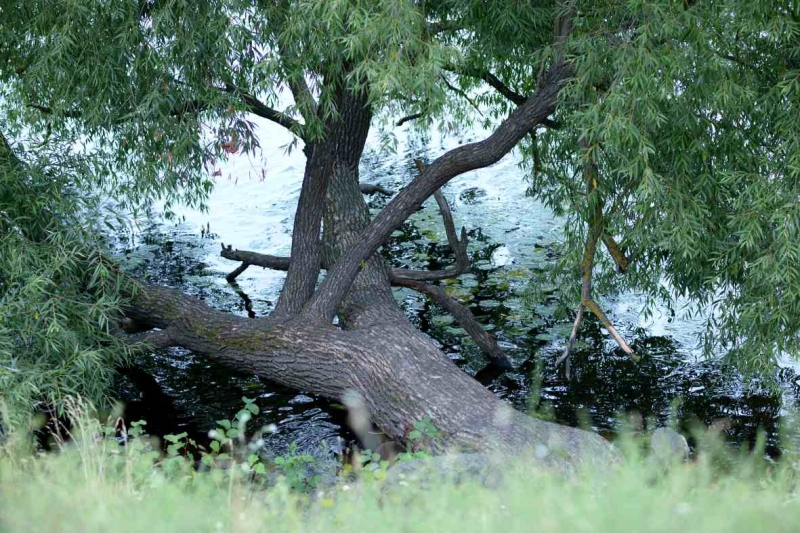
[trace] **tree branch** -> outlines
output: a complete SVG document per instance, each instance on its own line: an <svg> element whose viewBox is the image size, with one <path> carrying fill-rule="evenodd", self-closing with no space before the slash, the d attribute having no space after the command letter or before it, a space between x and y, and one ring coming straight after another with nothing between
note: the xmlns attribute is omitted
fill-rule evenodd
<svg viewBox="0 0 800 533"><path fill-rule="evenodd" d="M289 79L288 84L298 109L308 124L317 115L318 111L318 105L311 92L303 76L299 75Z"/></svg>
<svg viewBox="0 0 800 533"><path fill-rule="evenodd" d="M454 316L456 320L490 359L494 365L505 370L512 368L510 361L490 334L486 332L468 308L446 294L440 287L423 283L425 279L438 280L460 275L461 270L454 268L437 271L412 271L401 269L393 269L389 275L390 283L394 286L406 287L430 296L443 308ZM291 260L287 257L273 256L254 252L235 250L230 246L222 245L221 257L235 261L242 261L241 265L226 277L227 281L231 283L246 269L245 265L250 265L282 271L288 271ZM329 265L323 260L322 268L327 269ZM467 241L462 238L462 243Z"/></svg>
<svg viewBox="0 0 800 533"><path fill-rule="evenodd" d="M291 63L290 54L285 43L279 39L278 46L281 64L284 70L288 85L296 105L307 125L318 116L318 104L306 82L305 76L301 68L300 72L293 72Z"/></svg>
<svg viewBox="0 0 800 533"><path fill-rule="evenodd" d="M256 375L281 385L339 401L351 390L362 395L370 419L390 438L403 442L412 423L428 416L441 432L444 446L493 451L508 455L527 452L539 443L559 452L546 454L543 464L564 470L583 463L609 464L619 458L613 449L596 434L527 417L499 399L452 363L429 338L404 324L380 324L364 330L344 330L327 325L301 320L281 322L263 318L250 319L215 310L199 300L165 287L142 285L125 306L126 314L137 322L170 331L176 344L233 368Z"/></svg>
<svg viewBox="0 0 800 533"><path fill-rule="evenodd" d="M242 262L236 269L226 276L226 281L229 283L233 283L237 278L240 275L251 265L247 262ZM225 250L223 246L223 256Z"/></svg>
<svg viewBox="0 0 800 533"><path fill-rule="evenodd" d="M223 245L221 257L244 263L225 277L228 282L233 282L245 269L241 267L245 264L279 271L288 271L291 263L291 257L275 256L250 251L238 250ZM439 281L459 276L467 270L459 268L448 268L442 270L428 271L404 269L391 269L390 274L390 280L394 285L406 280L413 281ZM326 270L331 267L324 259L321 263L321 268Z"/></svg>
<svg viewBox="0 0 800 533"><path fill-rule="evenodd" d="M269 107L252 95L230 83L226 83L224 88L217 88L223 92L238 95L247 106L248 112L269 120L284 127L305 141L304 125L286 114ZM178 117L190 112L196 113L208 108L208 104L194 100L191 100L175 106L169 110L169 116ZM29 108L36 109L45 114L50 115L54 114L54 110L48 106L37 104L28 104ZM80 110L64 111L62 115L67 118L79 118L83 115Z"/></svg>
<svg viewBox="0 0 800 533"><path fill-rule="evenodd" d="M226 82L224 90L225 92L238 95L248 106L249 112L278 124L289 130L305 141L304 126L299 122L285 114L267 106L254 96L230 83Z"/></svg>
<svg viewBox="0 0 800 533"><path fill-rule="evenodd" d="M456 321L467 333L495 366L504 370L510 370L514 368L508 357L501 349L492 335L486 331L467 307L448 295L440 286L407 279L393 279L393 284L399 286L406 287L429 296L444 309L454 317Z"/></svg>
<svg viewBox="0 0 800 533"><path fill-rule="evenodd" d="M144 345L154 350L175 346L176 344L167 328L164 330L153 330L131 334L127 335L126 341L135 344Z"/></svg>
<svg viewBox="0 0 800 533"><path fill-rule="evenodd" d="M132 320L128 318L124 318L119 324L111 322L109 325L109 330L112 335L124 343L136 349L157 350L177 345L168 327L161 329L154 329L150 326Z"/></svg>
<svg viewBox="0 0 800 533"><path fill-rule="evenodd" d="M462 90L456 87L450 83L445 76L440 76L446 87L457 94L463 98L482 116L483 116L479 106Z"/></svg>
<svg viewBox="0 0 800 533"><path fill-rule="evenodd" d="M555 363L556 367L566 360L566 375L569 380L570 371L569 357L582 321L584 308L588 308L591 312L597 316L623 350L637 362L638 358L630 347L618 333L611 322L592 298L592 280L597 244L603 234L605 227L602 201L598 198L595 203L593 216L588 220L589 230L586 241L581 266L582 273L581 284L581 300L576 313L576 318L566 347L563 353ZM586 184L586 197L596 192L598 181L598 169L588 144L585 140L580 142L587 155L583 168L583 173ZM605 237L604 241L621 272L627 269L627 260L612 237Z"/></svg>
<svg viewBox="0 0 800 533"><path fill-rule="evenodd" d="M607 235L603 237L603 242L618 268L619 273L625 273L629 266L629 260L619 245L614 239L613 237Z"/></svg>
<svg viewBox="0 0 800 533"><path fill-rule="evenodd" d="M425 113L419 112L405 116L398 120L395 124L396 127L399 127L406 123L411 121L416 120L425 116Z"/></svg>
<svg viewBox="0 0 800 533"><path fill-rule="evenodd" d="M488 85L495 89L501 95L516 105L519 106L525 103L527 99L525 96L515 91L502 82L499 78L489 71L480 71L476 69L461 70L454 67L449 67L448 70L458 75L463 75L482 80ZM555 130L559 127L558 123L550 119L545 118L540 123L541 125Z"/></svg>
<svg viewBox="0 0 800 533"><path fill-rule="evenodd" d="M8 164L15 170L22 167L24 165L17 155L4 135L2 131L0 131L0 161Z"/></svg>
<svg viewBox="0 0 800 533"><path fill-rule="evenodd" d="M590 299L582 303L601 321L601 322L624 352L635 361L637 362L641 359L636 355L632 349L616 330L613 324L595 301Z"/></svg>
<svg viewBox="0 0 800 533"><path fill-rule="evenodd" d="M439 189L434 194L441 213L448 242L454 254L456 262L455 266L440 270L432 271L425 271L405 269L392 269L390 273L390 280L394 284L400 284L404 281L434 281L452 278L461 275L469 269L470 263L467 251L468 242L465 228L461 228L461 239L457 236L450 206ZM221 257L243 263L226 277L228 282L232 282L251 265L258 266L275 270L287 271L290 266L290 258L262 254L255 252L234 250L231 246L226 247L223 243ZM391 195L393 193L379 186L361 183L360 188L362 193L375 192ZM331 266L323 258L321 262L321 269L327 269ZM421 173L424 167L421 160L414 160Z"/></svg>
<svg viewBox="0 0 800 533"><path fill-rule="evenodd" d="M307 313L326 322L332 320L336 309L360 269L361 262L369 258L402 223L430 196L453 178L466 172L494 164L514 148L520 140L554 111L559 91L564 82L571 76L572 69L563 63L555 65L544 77L540 88L534 96L516 110L486 139L458 147L439 157L395 197L362 233L358 243L347 250L320 285L309 304Z"/></svg>
<svg viewBox="0 0 800 533"><path fill-rule="evenodd" d="M563 353L555 363L555 367L558 368L562 362L566 361L565 372L566 378L570 380L570 361L569 356L576 340L579 329L582 323L584 311L584 305L582 300L576 311L576 316L567 345Z"/></svg>
<svg viewBox="0 0 800 533"><path fill-rule="evenodd" d="M221 257L234 261L239 261L252 265L282 271L288 271L290 264L290 258L286 257L275 256L248 251L236 250L229 246L222 244Z"/></svg>
<svg viewBox="0 0 800 533"><path fill-rule="evenodd" d="M35 109L47 115L52 115L54 112L52 108L47 106L36 104L28 104L28 107ZM83 114L79 111L65 111L63 114L64 117L69 118L78 118Z"/></svg>
<svg viewBox="0 0 800 533"><path fill-rule="evenodd" d="M386 196L390 196L394 194L393 191L387 189L379 185L363 183L359 183L359 188L362 194L380 194Z"/></svg>

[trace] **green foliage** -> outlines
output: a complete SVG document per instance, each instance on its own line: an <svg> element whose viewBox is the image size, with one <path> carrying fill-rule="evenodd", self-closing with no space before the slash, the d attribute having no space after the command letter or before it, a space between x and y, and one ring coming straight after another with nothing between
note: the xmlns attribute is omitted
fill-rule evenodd
<svg viewBox="0 0 800 533"><path fill-rule="evenodd" d="M99 214L94 197L84 195L86 188L71 179L70 170L78 174L89 161L82 158L59 157L51 154L14 154L4 137L0 137L0 397L13 425L26 421L26 416L35 405L43 403L60 408L62 399L69 395L83 395L97 401L103 400L116 363L124 360L130 350L111 334L109 325L118 311L120 288L124 282L115 267L104 258L102 242L96 237L99 225L115 221L112 213Z"/></svg>
<svg viewBox="0 0 800 533"><path fill-rule="evenodd" d="M320 479L318 475L309 475L309 467L314 463L315 458L308 454L297 454L296 444L291 444L288 453L284 456L280 456L273 459L273 463L277 471L282 475L284 480L290 488L297 491L306 492L310 491L317 487Z"/></svg>
<svg viewBox="0 0 800 533"><path fill-rule="evenodd" d="M413 422L413 428L408 435L408 439L419 448L425 446L429 448L433 448L440 444L444 434L434 425L432 420L428 414L421 420Z"/></svg>
<svg viewBox="0 0 800 533"><path fill-rule="evenodd" d="M506 530L590 531L611 532L627 529L669 532L748 532L767 523L773 531L795 531L798 526L797 458L788 454L777 464L764 461L759 451L739 457L720 470L718 444L701 439L698 458L691 464L667 464L654 462L641 453L636 439L620 443L629 458L624 464L584 468L569 478L556 471L545 471L523 457L504 464L501 485L488 487L468 477L456 482L443 476L418 485L409 478L399 483L348 481L307 494L290 490L285 482L266 489L240 468L214 468L200 473L189 468L166 471L163 460L141 432L146 424L132 424L125 447L104 436L117 431L88 418L76 418L75 439L58 454L31 456L0 449L0 528L10 533L30 531L32 527L61 531L203 531L381 531L481 531L501 525ZM40 512L45 501L48 513Z"/></svg>
<svg viewBox="0 0 800 533"><path fill-rule="evenodd" d="M578 268L590 225L601 207L605 236L616 238L631 261L626 275L617 275L610 254L600 253L594 270L597 293L621 289L641 291L649 300L648 313L658 304L674 307L677 298L688 298L690 314L699 313L709 321L704 343L709 352L725 353L742 370L769 374L779 354L800 355L800 238L800 166L800 129L796 128L800 105L800 11L796 3L778 1L664 2L581 2L575 32L567 45L576 76L562 92L555 118L559 128L542 131L523 148L532 178L531 193L566 218L566 243L556 286L568 288L564 298L578 304ZM588 191L584 171L591 162L597 167L597 187Z"/></svg>

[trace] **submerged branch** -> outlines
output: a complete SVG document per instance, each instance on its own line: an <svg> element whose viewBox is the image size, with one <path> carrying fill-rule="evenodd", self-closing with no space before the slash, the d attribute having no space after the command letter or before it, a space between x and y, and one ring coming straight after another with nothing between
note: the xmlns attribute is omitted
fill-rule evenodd
<svg viewBox="0 0 800 533"><path fill-rule="evenodd" d="M440 287L422 282L428 280L438 280L459 275L456 268L437 271L416 271L397 269L391 270L389 277L390 283L394 286L406 287L431 296L437 303L454 316L456 320L497 367L504 369L512 368L510 361L490 334L486 332L468 308L447 295ZM288 271L291 262L291 258L274 256L248 251L235 250L230 246L222 245L221 257L235 261L242 261L242 265L225 278L231 283L243 270L243 265L250 265L282 271ZM321 267L326 270L329 265L323 260Z"/></svg>
<svg viewBox="0 0 800 533"><path fill-rule="evenodd" d="M632 349L616 330L612 323L594 300L588 300L584 302L584 304L588 310L592 312L601 322L624 352L632 358L633 360L638 362L641 359L636 355Z"/></svg>
<svg viewBox="0 0 800 533"><path fill-rule="evenodd" d="M284 256L274 256L251 251L237 250L224 245L220 254L224 258L233 261L238 261L253 266L281 271L288 271L292 259ZM448 268L441 270L430 271L401 269L391 269L390 274L390 281L394 284L403 280L420 281L438 281L459 276L464 272L459 268ZM225 277L227 281L232 282L244 271L240 266ZM323 259L321 263L321 269L330 269L330 264Z"/></svg>
<svg viewBox="0 0 800 533"><path fill-rule="evenodd" d="M628 260L614 239L609 236L602 236L605 229L605 220L603 214L603 206L601 200L597 198L594 205L594 211L591 218L588 222L589 228L581 264L581 300L576 312L576 316L567 345L563 353L556 362L556 367L565 362L566 375L569 379L570 369L569 358L582 322L585 308L594 313L623 350L636 361L640 360L616 330L611 322L593 298L592 293L592 278L598 240L602 239L609 252L617 265L620 272L627 270ZM581 145L587 152L588 159L584 165L583 172L586 185L586 197L596 192L598 181L598 170L585 141L581 141Z"/></svg>
<svg viewBox="0 0 800 533"><path fill-rule="evenodd" d="M570 369L569 356L576 340L579 329L583 320L584 306L583 302L581 302L578 307L576 312L576 316L567 345L563 353L555 363L556 368L566 361L565 373L568 380L570 377Z"/></svg>
<svg viewBox="0 0 800 533"><path fill-rule="evenodd" d="M226 279L229 283L233 283L237 278L240 275L251 265L247 262L242 262L236 269L226 276Z"/></svg>
<svg viewBox="0 0 800 533"><path fill-rule="evenodd" d="M439 286L406 279L402 280L394 279L393 284L411 289L429 296L444 309L454 317L456 321L467 333L488 358L495 367L505 370L510 370L514 368L508 357L501 349L492 335L485 330L468 308L450 296Z"/></svg>

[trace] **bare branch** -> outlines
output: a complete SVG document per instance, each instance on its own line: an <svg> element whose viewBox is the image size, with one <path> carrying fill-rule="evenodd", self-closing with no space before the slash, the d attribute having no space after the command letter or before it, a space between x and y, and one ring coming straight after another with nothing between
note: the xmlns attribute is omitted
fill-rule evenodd
<svg viewBox="0 0 800 533"><path fill-rule="evenodd" d="M224 246L220 256L233 261L239 261L250 266L255 266L280 271L288 271L291 262L291 258L258 253L250 251L237 250ZM390 274L390 281L397 286L404 281L438 281L459 276L465 271L459 268L448 268L443 270L427 271L404 269L391 269ZM244 271L241 266L226 276L227 281L232 282ZM327 269L331 266L323 258L321 269Z"/></svg>
<svg viewBox="0 0 800 533"><path fill-rule="evenodd" d="M513 365L507 356L498 345L494 337L485 330L468 308L450 296L439 286L406 279L402 280L394 279L393 284L411 289L429 296L444 309L453 316L458 323L476 343L495 366L507 370L513 369Z"/></svg>
<svg viewBox="0 0 800 533"><path fill-rule="evenodd" d="M254 96L230 83L225 83L225 87L224 91L230 93L240 96L244 102L248 105L249 112L278 124L305 140L304 126L296 120L285 114L267 106Z"/></svg>
<svg viewBox="0 0 800 533"><path fill-rule="evenodd" d="M459 69L455 67L450 67L446 69L458 75L469 76L483 81L494 89L504 97L513 103L518 106L524 104L527 99L525 96L513 90L504 83L495 75L488 71L480 71L476 69ZM546 118L539 123L547 128L556 129L560 126L558 123L552 120Z"/></svg>
<svg viewBox="0 0 800 533"><path fill-rule="evenodd" d="M399 127L406 123L411 121L416 120L425 116L425 113L419 112L405 116L398 120L395 124L396 127Z"/></svg>
<svg viewBox="0 0 800 533"><path fill-rule="evenodd" d="M521 94L514 91L506 85L492 73L487 71L479 74L478 77L493 88L503 96L518 106L523 104L527 99Z"/></svg>
<svg viewBox="0 0 800 533"><path fill-rule="evenodd" d="M638 358L630 347L618 333L611 322L592 297L592 280L597 244L605 229L605 221L603 215L603 206L601 201L597 200L592 218L588 222L589 228L581 264L582 275L581 290L581 299L568 343L562 355L556 362L556 367L566 360L566 374L569 379L569 357L583 318L584 306L597 316L623 350L637 362ZM586 184L586 191L587 197L596 190L598 183L598 169L592 156L586 141L581 141L581 145L588 155L583 167L583 173ZM627 259L611 236L603 239L621 272L627 269Z"/></svg>
<svg viewBox="0 0 800 533"><path fill-rule="evenodd" d="M441 76L442 79L446 87L457 94L463 98L482 116L484 116L476 102L469 97L464 91L456 87L450 83L445 76Z"/></svg>
<svg viewBox="0 0 800 533"><path fill-rule="evenodd" d="M456 266L436 271L420 271L401 269L392 270L392 275L396 278L402 280L429 281L440 280L456 277L466 272L470 266L470 262L467 251L468 242L465 228L462 227L460 240L456 231L450 206L440 189L433 193L442 217L448 242L454 254L456 261ZM415 164L421 174L425 168L421 160L416 159Z"/></svg>
<svg viewBox="0 0 800 533"><path fill-rule="evenodd" d="M625 273L629 266L629 260L619 245L614 239L613 237L607 236L603 236L603 242L618 268L619 273Z"/></svg>
<svg viewBox="0 0 800 533"><path fill-rule="evenodd" d="M617 331L612 323L594 300L588 300L583 303L601 322L625 353L630 356L633 360L638 362L640 359Z"/></svg>
<svg viewBox="0 0 800 533"><path fill-rule="evenodd" d="M252 319L256 318L256 314L253 308L253 304L250 298L239 286L235 281L229 281L229 282L234 290L241 299L248 317Z"/></svg>
<svg viewBox="0 0 800 533"><path fill-rule="evenodd" d="M556 369L562 362L566 361L565 373L568 380L570 377L570 371L569 356L576 340L579 329L583 320L584 306L583 302L581 302L578 307L576 312L576 316L567 345L563 353L555 363Z"/></svg>
<svg viewBox="0 0 800 533"><path fill-rule="evenodd" d="M252 265L275 270L288 271L290 263L290 258L286 257L275 256L254 252L238 250L233 249L230 245L226 247L223 243L222 248L221 257L234 261L240 261Z"/></svg>
<svg viewBox="0 0 800 533"><path fill-rule="evenodd" d="M226 280L230 283L234 283L237 278L240 275L251 265L247 262L242 262L236 269L226 276Z"/></svg>

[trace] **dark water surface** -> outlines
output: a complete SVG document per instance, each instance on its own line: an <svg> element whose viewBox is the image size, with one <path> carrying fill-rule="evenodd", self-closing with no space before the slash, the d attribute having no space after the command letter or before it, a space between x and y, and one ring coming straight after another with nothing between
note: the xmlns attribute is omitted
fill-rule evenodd
<svg viewBox="0 0 800 533"><path fill-rule="evenodd" d="M618 413L637 413L645 420L652 417L662 424L674 416L685 429L697 421L707 425L724 420L724 435L732 445L752 444L759 428L766 430L769 453L777 455L781 447L778 436L785 415L799 403L800 379L791 364L781 370L782 395L724 375L718 362L701 359L695 346L701 322L658 316L645 322L638 314L640 302L636 295L621 295L602 301L619 330L642 359L636 364L623 354L596 321L585 320L573 358L570 380L554 364L569 333L570 319L554 320L552 303L546 297L534 302L525 299L526 288L553 260L553 244L559 240L559 224L540 204L527 197L517 160L510 158L494 167L460 177L443 190L453 206L456 224L468 228L473 269L448 285L446 290L468 304L480 321L493 333L518 368L498 376L482 370L486 362L478 349L450 317L416 293L403 289L394 293L411 320L440 343L443 349L459 366L521 410L530 409L532 396L540 399L537 410L562 423L577 424L580 412L588 416L595 431L611 436L620 428ZM276 149L256 160L236 159L226 164L210 202L210 212L182 211L183 222L149 221L120 252L131 269L153 281L178 288L205 299L211 306L246 316L265 316L271 311L284 274L250 267L234 286L226 283L223 276L238 265L219 258L220 242L242 249L289 255L291 223L302 174L302 154L287 155ZM145 418L153 434L188 432L201 440L219 419L232 417L242 406L241 396L257 398L261 411L255 425L275 424L278 430L266 439L265 449L276 454L285 453L293 442L301 452L315 453L338 449L353 437L344 427L344 410L335 403L263 382L257 377L237 373L180 349L167 349L143 358L118 381L119 397L126 402L129 419ZM435 204L430 202L393 235L387 254L396 267L442 268L451 258ZM395 156L367 150L362 165L362 180L397 190L415 175L413 158L433 157L448 147L434 139L424 144L402 140ZM264 124L264 136L280 140L280 132ZM371 198L371 206L377 210L386 200ZM471 141L468 136L451 142Z"/></svg>

